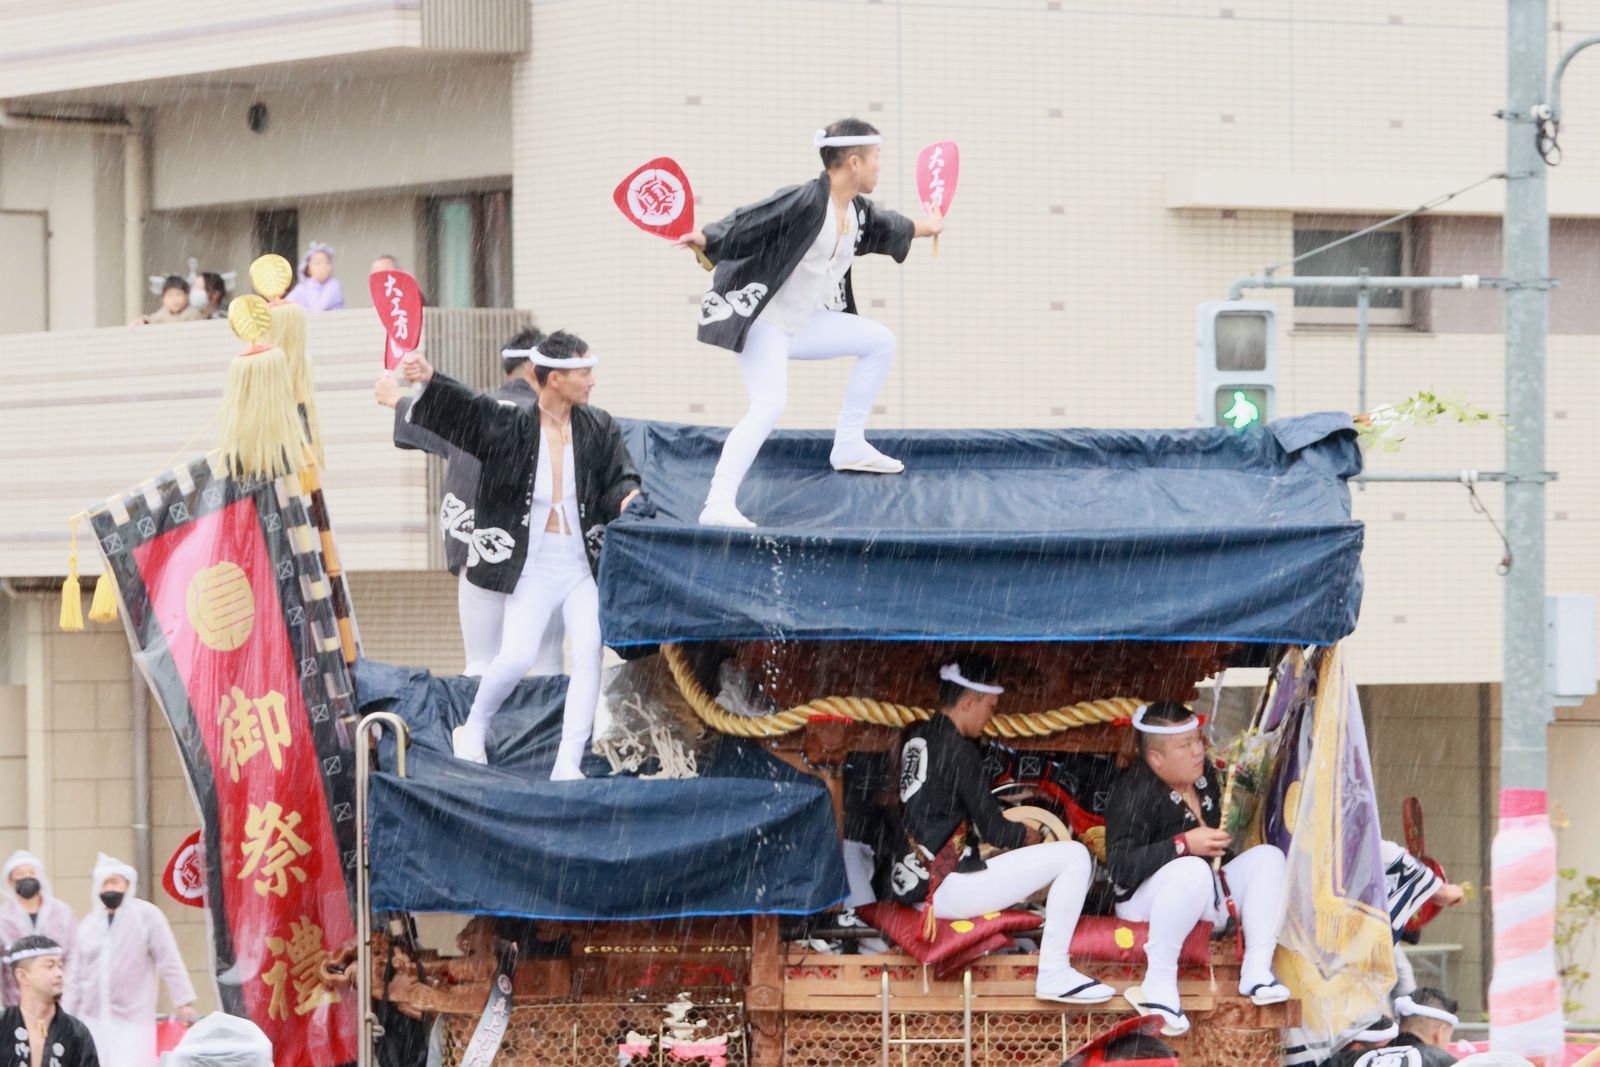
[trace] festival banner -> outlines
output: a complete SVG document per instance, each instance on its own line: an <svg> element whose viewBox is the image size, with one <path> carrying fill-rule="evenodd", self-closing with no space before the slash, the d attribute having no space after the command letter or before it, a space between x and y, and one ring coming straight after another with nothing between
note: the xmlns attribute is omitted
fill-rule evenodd
<svg viewBox="0 0 1600 1067"><path fill-rule="evenodd" d="M344 721L354 712L329 586L298 480L237 481L203 458L108 501L89 517L116 584L135 657L174 730L202 823L206 903L214 969L224 1010L253 1019L271 1038L280 1064L333 1067L356 1059L356 1004L320 979L321 961L356 937L352 895L355 855L352 757Z"/></svg>
<svg viewBox="0 0 1600 1067"><path fill-rule="evenodd" d="M1387 995L1395 982L1393 938L1389 920L1376 795L1356 687L1341 649L1336 646L1322 654L1314 704L1279 760L1290 758L1297 776L1278 794L1289 801L1278 822L1288 834L1286 885L1287 913L1275 960L1276 972L1302 1005L1303 1023L1290 1037L1290 1045L1314 1057L1341 1034L1387 1010ZM1268 814L1269 841L1275 820Z"/></svg>

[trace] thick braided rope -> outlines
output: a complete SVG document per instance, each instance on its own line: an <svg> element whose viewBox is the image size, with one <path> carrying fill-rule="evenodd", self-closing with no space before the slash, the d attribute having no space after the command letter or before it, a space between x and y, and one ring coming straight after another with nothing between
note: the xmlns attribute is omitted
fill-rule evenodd
<svg viewBox="0 0 1600 1067"><path fill-rule="evenodd" d="M796 731L818 716L845 717L857 722L899 728L931 717L932 711L860 697L831 696L820 698L794 708L757 717L737 715L720 706L695 676L679 646L664 643L660 649L684 699L706 724L721 733L750 738L773 737ZM1047 711L996 715L985 730L986 735L1004 738L1034 737L1088 725L1128 720L1143 700L1121 697L1084 702Z"/></svg>

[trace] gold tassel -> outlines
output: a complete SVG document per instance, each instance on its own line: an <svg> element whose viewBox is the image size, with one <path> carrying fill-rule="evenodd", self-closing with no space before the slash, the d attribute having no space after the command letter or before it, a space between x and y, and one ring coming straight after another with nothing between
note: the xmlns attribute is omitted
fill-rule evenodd
<svg viewBox="0 0 1600 1067"><path fill-rule="evenodd" d="M59 619L59 629L68 632L78 632L84 630L77 552L77 530L75 522L72 526L72 543L67 576L62 585L62 600Z"/></svg>
<svg viewBox="0 0 1600 1067"><path fill-rule="evenodd" d="M108 568L98 578L88 618L96 623L106 623L114 621L118 615L117 598L117 584L113 572Z"/></svg>
<svg viewBox="0 0 1600 1067"><path fill-rule="evenodd" d="M924 942L930 945L934 944L937 937L938 929L931 897L924 907L922 931L922 938Z"/></svg>
<svg viewBox="0 0 1600 1067"><path fill-rule="evenodd" d="M274 478L300 472L306 463L306 437L295 401L295 379L285 350L256 344L230 363L220 416L219 445L226 465L236 476ZM234 299L228 314L237 334L247 341L259 342L271 328L272 320L267 304L260 297L251 295Z"/></svg>
<svg viewBox="0 0 1600 1067"><path fill-rule="evenodd" d="M284 301L270 306L271 327L263 339L264 344L282 349L286 356L294 383L295 399L301 410L306 439L316 463L320 466L325 465L319 418L315 402L313 369L306 352L306 312L299 304Z"/></svg>

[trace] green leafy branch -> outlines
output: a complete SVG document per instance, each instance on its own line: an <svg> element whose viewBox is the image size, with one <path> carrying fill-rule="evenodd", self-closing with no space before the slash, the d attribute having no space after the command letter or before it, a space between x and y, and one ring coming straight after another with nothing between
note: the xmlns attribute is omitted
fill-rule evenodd
<svg viewBox="0 0 1600 1067"><path fill-rule="evenodd" d="M1398 452L1408 428L1432 425L1442 420L1467 425L1493 425L1507 430L1508 425L1503 415L1498 415L1472 404L1441 396L1429 391L1422 391L1395 405L1381 405L1369 413L1355 417L1360 444L1365 451Z"/></svg>

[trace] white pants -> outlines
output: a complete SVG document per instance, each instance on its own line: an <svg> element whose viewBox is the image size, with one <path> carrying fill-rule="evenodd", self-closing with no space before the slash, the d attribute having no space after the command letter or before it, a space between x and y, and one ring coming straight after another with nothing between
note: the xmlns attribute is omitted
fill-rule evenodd
<svg viewBox="0 0 1600 1067"><path fill-rule="evenodd" d="M932 903L937 919L970 919L1016 905L1041 889L1049 887L1040 957L1038 984L1042 991L1063 992L1085 979L1070 968L1069 954L1071 938L1078 922L1091 881L1092 861L1083 844L1068 840L1023 847L990 858L984 871L951 874L937 887Z"/></svg>
<svg viewBox="0 0 1600 1067"><path fill-rule="evenodd" d="M793 335L758 319L752 325L738 359L750 401L749 411L729 433L714 474L708 503L733 505L738 489L763 443L775 428L786 406L789 360L821 360L852 356L858 360L848 379L836 429L835 447L863 442L866 420L891 367L896 341L890 329L873 320L844 312L820 310L814 311L799 334Z"/></svg>
<svg viewBox="0 0 1600 1067"><path fill-rule="evenodd" d="M1115 905L1118 918L1149 924L1145 950L1147 966L1143 987L1147 1002L1178 1009L1177 968L1181 946L1198 922L1207 921L1219 926L1228 919L1226 902L1219 897L1210 861L1195 855L1173 859L1143 883L1130 898ZM1283 853L1269 844L1253 847L1222 867L1239 913L1246 949L1241 971L1241 992L1274 980L1271 965L1284 917L1283 889L1286 861Z"/></svg>
<svg viewBox="0 0 1600 1067"><path fill-rule="evenodd" d="M582 777L579 765L592 730L599 693L603 652L598 609L598 593L586 557L569 543L576 535L537 534L516 587L507 599L501 647L483 674L464 732L473 747L484 744L491 720L505 699L533 665L551 617L559 612L571 641L572 665L564 706L562 738L551 780L562 780Z"/></svg>
<svg viewBox="0 0 1600 1067"><path fill-rule="evenodd" d="M458 581L458 611L466 659L465 676L480 677L498 653L502 639L504 615L509 595L481 588L469 583L464 569ZM549 624L541 638L531 672L534 676L552 676L563 674L562 646L565 634L560 613L552 613Z"/></svg>

